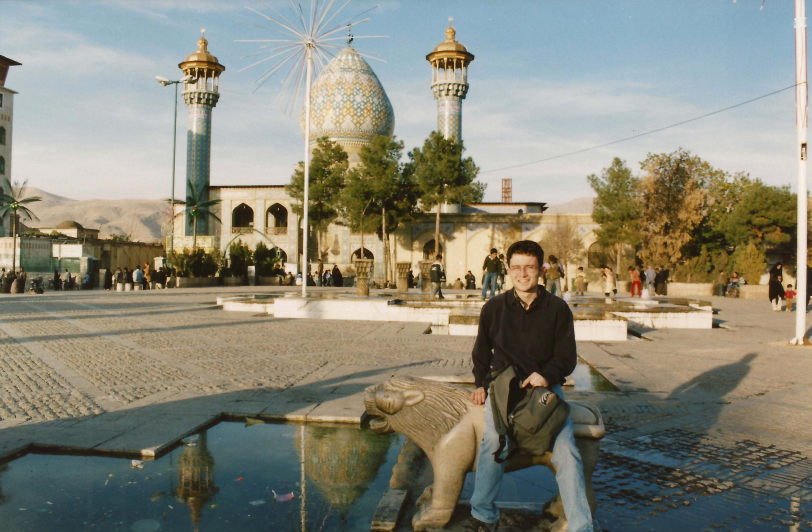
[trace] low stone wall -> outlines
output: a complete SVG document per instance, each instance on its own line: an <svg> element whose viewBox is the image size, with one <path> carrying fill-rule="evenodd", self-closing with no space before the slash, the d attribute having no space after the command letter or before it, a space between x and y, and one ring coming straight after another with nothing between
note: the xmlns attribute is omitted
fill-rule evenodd
<svg viewBox="0 0 812 532"><path fill-rule="evenodd" d="M222 280L224 286L240 286L246 284L244 278L240 277L223 277Z"/></svg>
<svg viewBox="0 0 812 532"><path fill-rule="evenodd" d="M272 276L257 276L256 281L257 279L257 285L266 286L280 286L280 281L279 276L274 275Z"/></svg>
<svg viewBox="0 0 812 532"><path fill-rule="evenodd" d="M187 288L210 287L217 285L217 279L213 277L177 277L175 282L177 288Z"/></svg>
<svg viewBox="0 0 812 532"><path fill-rule="evenodd" d="M745 285L740 287L740 298L745 299L761 299L767 302L769 295L769 286L765 284L766 285Z"/></svg>
<svg viewBox="0 0 812 532"><path fill-rule="evenodd" d="M667 295L677 297L708 297L713 295L713 283L688 283L670 282L667 286Z"/></svg>

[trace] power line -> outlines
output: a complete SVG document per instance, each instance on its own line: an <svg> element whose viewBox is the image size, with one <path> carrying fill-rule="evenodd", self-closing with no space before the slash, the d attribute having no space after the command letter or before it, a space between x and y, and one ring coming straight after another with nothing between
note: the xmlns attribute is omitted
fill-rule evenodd
<svg viewBox="0 0 812 532"><path fill-rule="evenodd" d="M601 144L536 160L483 171L481 173L490 173L503 171L532 165L580 154L638 138L660 132L683 125L734 109L780 93L795 88L797 84L791 85L726 107L694 117L654 129L630 136L625 137Z"/></svg>

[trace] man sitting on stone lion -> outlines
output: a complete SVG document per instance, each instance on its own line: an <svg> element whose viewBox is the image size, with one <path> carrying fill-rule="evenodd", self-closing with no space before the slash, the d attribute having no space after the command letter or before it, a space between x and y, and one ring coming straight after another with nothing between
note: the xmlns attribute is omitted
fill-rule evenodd
<svg viewBox="0 0 812 532"><path fill-rule="evenodd" d="M591 475L597 455L597 441L604 433L598 412L575 405L567 422L555 440L552 456L534 457L520 454L505 463L496 462L494 455L500 447L487 392L489 374L510 364L522 376L522 387L546 386L563 398L561 385L574 368L577 360L572 313L565 302L538 285L539 272L544 256L542 248L533 241L519 241L510 246L507 253L508 270L515 288L491 299L482 307L478 334L472 354L476 389L467 397L464 391L448 385L399 382L395 377L385 385L368 389L365 400L368 413L373 416L370 427L380 431L391 429L406 434L427 453L434 471L434 484L418 500L419 509L412 522L416 530L443 525L448 522L460 492L465 472L474 469L476 473L475 489L471 499L471 530L496 531L500 514L495 501L505 471L538 463L546 463L554 468L566 519L556 524L556 529L565 526L572 531L589 531L593 529L590 504L591 494ZM413 428L407 423L412 407L427 402L432 418L412 420ZM578 447L585 451L586 469Z"/></svg>

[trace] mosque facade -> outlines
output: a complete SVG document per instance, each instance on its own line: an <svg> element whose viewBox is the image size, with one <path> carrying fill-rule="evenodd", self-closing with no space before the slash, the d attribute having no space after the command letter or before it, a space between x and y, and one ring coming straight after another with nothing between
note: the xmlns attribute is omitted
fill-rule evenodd
<svg viewBox="0 0 812 532"><path fill-rule="evenodd" d="M589 215L545 214L546 204L542 202L514 202L510 194L503 194L502 202L441 205L440 245L448 281L463 279L469 270L479 279L484 258L493 246L503 253L509 244L521 238L543 242L546 231L563 222L574 223L586 248L594 243L596 226ZM325 136L341 145L348 154L351 164L357 164L361 148L377 135L392 135L395 128L395 112L382 85L370 66L356 50L348 46L336 55L313 83L311 99L311 141ZM208 184L208 162L197 158L193 166L206 167L205 180L195 181L201 186L207 185L209 198L221 201L213 208L221 223L209 223L207 230L196 233L197 246L219 249L226 257L231 243L239 240L253 249L261 242L273 251L291 272L302 272L302 234L300 217L293 211L295 200L286 193L285 185L246 185L214 186ZM456 30L449 24L444 39L426 58L431 66L431 88L437 104L436 129L449 138L462 139L462 101L468 93L468 68L474 57L456 38ZM411 262L416 275L419 270L418 263L434 254L435 211L431 210L390 236L391 262ZM361 235L351 231L340 219L327 228L318 254L314 248L308 253L314 270L320 256L326 268L335 264L352 276L352 259L361 255ZM365 234L363 255L374 260L373 278L379 283L394 278L393 271L385 272L384 243L375 235ZM188 136L206 148L207 158L211 129L211 110L217 102L215 97L210 103L203 127L197 127L200 122L190 111ZM182 204L177 206L173 242L166 247L177 249L193 246ZM205 67L212 71L214 62L222 68L211 75L204 88L216 93L217 78L224 69L212 55ZM187 182L194 175L187 161ZM318 246L317 239L310 237L311 246ZM185 89L184 98L188 106L190 100ZM198 54L207 49L199 44Z"/></svg>

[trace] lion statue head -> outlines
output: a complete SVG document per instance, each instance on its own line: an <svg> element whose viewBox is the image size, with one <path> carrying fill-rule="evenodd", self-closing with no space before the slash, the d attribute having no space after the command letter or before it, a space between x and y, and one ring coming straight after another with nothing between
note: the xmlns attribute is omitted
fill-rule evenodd
<svg viewBox="0 0 812 532"><path fill-rule="evenodd" d="M470 399L470 392L456 386L431 380L405 376L395 376L384 382L367 388L365 392L364 402L370 428L375 432L384 433L395 431L408 437L430 455L437 441L454 427L475 406Z"/></svg>

